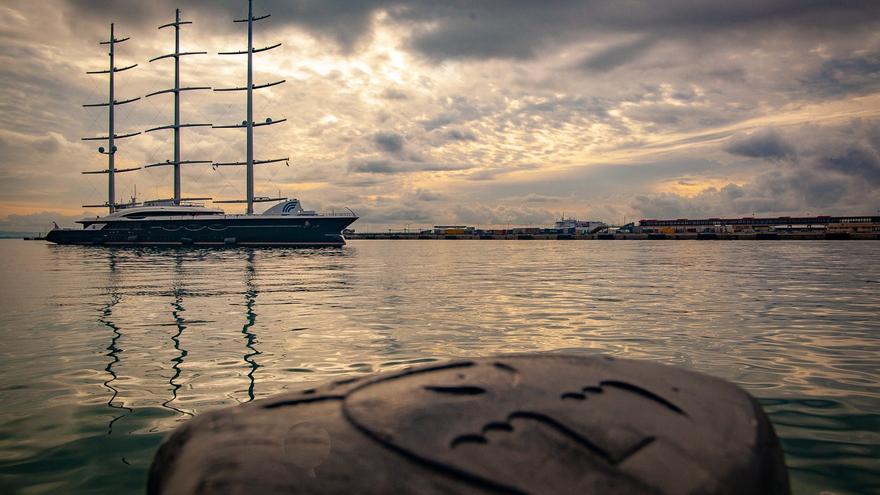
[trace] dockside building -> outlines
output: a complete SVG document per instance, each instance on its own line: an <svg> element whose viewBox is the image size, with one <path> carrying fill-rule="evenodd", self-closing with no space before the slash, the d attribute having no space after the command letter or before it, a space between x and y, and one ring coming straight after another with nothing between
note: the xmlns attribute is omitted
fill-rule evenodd
<svg viewBox="0 0 880 495"><path fill-rule="evenodd" d="M832 216L792 217L759 217L660 220L656 219L642 219L635 230L639 233L652 234L723 233L798 232L859 233L880 233L880 216L858 216L836 217Z"/></svg>

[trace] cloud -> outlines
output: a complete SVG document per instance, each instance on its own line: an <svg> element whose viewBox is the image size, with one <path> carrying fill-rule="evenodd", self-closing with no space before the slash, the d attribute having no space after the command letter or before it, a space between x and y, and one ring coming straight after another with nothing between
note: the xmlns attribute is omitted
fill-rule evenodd
<svg viewBox="0 0 880 495"><path fill-rule="evenodd" d="M369 160L361 162L353 163L349 166L349 171L362 173L387 174L396 173L398 170L393 166L389 160Z"/></svg>
<svg viewBox="0 0 880 495"><path fill-rule="evenodd" d="M528 206L617 219L639 208L662 211L819 210L876 209L879 111L880 3L857 0L850 2L778 0L727 3L666 0L633 4L612 1L496 2L406 0L324 1L256 0L254 11L273 15L257 25L256 46L282 41L282 48L257 55L255 81L288 80L254 95L256 118L288 118L287 124L260 129L255 139L258 158L291 156L291 167L269 165L256 169L256 193L296 195L310 206L346 204L365 207L364 223L418 219L440 223L455 222L453 204L495 216L498 208ZM106 180L78 174L107 161L80 137L106 133L106 111L77 106L106 99L106 78L82 74L106 64L106 54L94 43L105 38L111 20L130 41L120 46L120 62L141 64L118 76L117 95L129 98L169 87L174 73L170 62L145 62L171 49L172 33L155 27L170 20L177 4L168 0L146 4L132 0L51 0L29 3L17 0L3 6L8 21L0 29L5 44L0 69L0 214L52 210L68 212L105 198ZM244 27L229 21L244 14L246 3L239 0L191 0L185 4L184 18L195 22L181 33L183 48L209 51L207 56L187 58L181 69L184 85L242 85L242 59L215 55L220 50L241 48ZM244 156L244 132L189 128L183 131L183 158L237 161ZM182 119L187 122L239 123L245 110L241 93L190 92L183 97ZM194 166L184 169L184 193L225 199L242 197L245 171ZM119 107L117 131L137 131L171 122L173 100L167 94ZM157 132L120 141L119 166L134 166L171 159L171 134ZM169 197L172 171L155 168L118 176L119 194L137 189L143 198ZM540 218L535 210L514 214L522 220Z"/></svg>
<svg viewBox="0 0 880 495"><path fill-rule="evenodd" d="M423 162L391 161L390 160L366 160L352 162L349 166L349 171L357 173L378 174L402 174L420 172L445 172L466 170L472 168L472 165L462 164L454 164Z"/></svg>
<svg viewBox="0 0 880 495"><path fill-rule="evenodd" d="M41 136L37 136L27 133L20 133L13 131L0 129L0 155L7 164L10 162L21 162L27 160L36 152L51 155L60 151L62 144L67 144L61 136L55 133L47 133Z"/></svg>
<svg viewBox="0 0 880 495"><path fill-rule="evenodd" d="M530 193L519 199L525 203L546 203L557 202L570 198L564 197L547 195L534 193Z"/></svg>
<svg viewBox="0 0 880 495"><path fill-rule="evenodd" d="M813 34L817 32L869 31L880 10L875 1L859 0L843 3L829 1L801 2L794 0L770 0L759 2L741 2L719 5L715 2L695 2L688 0L668 0L634 5L610 0L591 1L562 0L546 4L523 0L504 2L477 2L454 0L440 3L426 0L364 0L353 2L346 0L262 0L255 3L256 12L271 12L272 18L265 26L273 30L291 26L307 31L319 39L333 42L343 53L350 54L374 35L379 20L407 28L408 45L415 51L434 60L501 59L525 60L538 57L558 45L596 38L610 32L681 38L700 38L712 32L724 37L730 29L738 32L764 30L769 24L778 29ZM159 20L165 20L178 4L169 0L157 0L148 4L135 0L68 0L60 2L67 21L76 28L105 26L109 17L126 26L154 28ZM213 22L214 18L228 19L243 14L245 9L239 0L192 0L185 5L188 16L198 18L231 32L238 32L230 22ZM618 66L620 60L631 59L646 41L640 39L611 47L604 56L597 56L594 65L602 69Z"/></svg>
<svg viewBox="0 0 880 495"><path fill-rule="evenodd" d="M386 99L393 100L404 100L408 98L407 94L403 91L398 89L392 88L386 88L382 93L382 97Z"/></svg>
<svg viewBox="0 0 880 495"><path fill-rule="evenodd" d="M794 152L793 147L786 142L779 133L774 130L770 129L737 137L728 144L724 149L731 154L754 158L761 158L769 160L781 160L793 156Z"/></svg>
<svg viewBox="0 0 880 495"><path fill-rule="evenodd" d="M824 62L811 74L805 76L802 82L808 90L823 95L836 95L852 93L861 94L877 90L880 86L880 50L869 53L859 53L831 59Z"/></svg>
<svg viewBox="0 0 880 495"><path fill-rule="evenodd" d="M481 108L473 99L463 95L457 95L446 98L443 102L442 111L436 115L421 122L425 131L430 131L444 127L450 124L457 123L459 124L480 119L492 111L487 108Z"/></svg>
<svg viewBox="0 0 880 495"><path fill-rule="evenodd" d="M373 140L376 146L381 150L390 153L398 153L403 150L405 140L402 135L392 132L382 131L384 132L378 132L373 136Z"/></svg>
<svg viewBox="0 0 880 495"><path fill-rule="evenodd" d="M794 212L810 212L828 214L853 214L861 209L847 199L847 193L856 186L851 179L841 176L822 174L809 170L774 170L759 176L753 181L741 186L731 183L720 188L710 187L691 197L666 192L653 195L637 195L630 206L644 218L694 218L790 214ZM880 195L865 191L877 201Z"/></svg>
<svg viewBox="0 0 880 495"><path fill-rule="evenodd" d="M454 141L476 141L476 136L472 131L465 129L448 129L445 134L448 139Z"/></svg>
<svg viewBox="0 0 880 495"><path fill-rule="evenodd" d="M720 5L714 2L695 2L687 0L670 0L633 5L629 3L601 0L589 3L575 0L561 0L548 5L529 1L471 3L463 0L439 3L432 2L406 2L396 9L387 9L393 19L431 27L414 30L411 41L413 49L432 59L528 59L540 57L551 47L574 42L593 39L610 31L642 34L638 40L614 46L596 55L585 61L592 70L608 70L632 60L649 46L651 37L697 39L704 38L710 33L723 37L731 31L745 32L763 30L768 24L810 34L819 29L842 31L849 29L868 29L880 10L875 2L859 1L842 4L820 1L805 4L794 0L774 0L759 2L743 2Z"/></svg>
<svg viewBox="0 0 880 495"><path fill-rule="evenodd" d="M415 193L415 198L420 201L424 201L431 202L447 200L448 196L440 193L422 189L418 189Z"/></svg>
<svg viewBox="0 0 880 495"><path fill-rule="evenodd" d="M880 204L880 154L874 140L880 133L880 123L855 120L841 126L827 127L805 126L790 132L799 145L790 144L775 130L765 130L741 137L725 147L725 151L746 157L769 161L771 165L741 184L729 183L722 187L707 187L692 197L672 192L636 196L629 206L647 218L666 217L696 217L764 214L802 214L807 212L827 214L862 214Z"/></svg>
<svg viewBox="0 0 880 495"><path fill-rule="evenodd" d="M36 233L47 233L53 226L53 222L57 222L60 227L71 227L75 225L75 221L82 217L78 216L71 216L56 212L43 211L41 212L23 215L13 214L0 218L0 231L7 232Z"/></svg>
<svg viewBox="0 0 880 495"><path fill-rule="evenodd" d="M656 43L656 39L651 36L646 36L636 40L611 46L600 52L589 56L577 66L583 70L604 72L611 70L634 60L648 50Z"/></svg>
<svg viewBox="0 0 880 495"><path fill-rule="evenodd" d="M522 163L520 164L512 164L508 166L486 166L476 169L465 176L466 179L473 181L489 181L494 180L503 175L518 171L528 170L537 168L537 164Z"/></svg>
<svg viewBox="0 0 880 495"><path fill-rule="evenodd" d="M427 224L436 218L432 211L424 206L413 204L401 204L391 201L385 202L370 202L356 203L352 204L352 208L356 211L363 221L359 221L354 227L359 230L364 230L364 224L374 225L376 224L383 225L397 225L409 223L420 224Z"/></svg>
<svg viewBox="0 0 880 495"><path fill-rule="evenodd" d="M828 157L824 159L823 163L828 169L857 177L862 178L872 185L876 186L880 186L880 163L876 151L873 153L863 149L851 149L844 154L839 156Z"/></svg>
<svg viewBox="0 0 880 495"><path fill-rule="evenodd" d="M508 225L515 226L530 225L534 226L551 224L556 217L555 213L548 210L525 205L514 206L500 205L496 206L481 204L456 205L452 212L457 223L472 225Z"/></svg>

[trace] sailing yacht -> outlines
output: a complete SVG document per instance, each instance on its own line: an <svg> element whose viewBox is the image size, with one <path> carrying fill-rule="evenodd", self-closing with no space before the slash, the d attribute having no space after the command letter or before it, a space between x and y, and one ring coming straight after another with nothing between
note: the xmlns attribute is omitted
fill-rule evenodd
<svg viewBox="0 0 880 495"><path fill-rule="evenodd" d="M246 95L246 119L241 124L219 125L180 122L180 94L185 91L212 89L207 87L180 87L180 57L208 52L180 52L180 28L191 21L181 21L180 10L176 11L175 21L158 28L175 28L175 52L149 60L173 59L175 66L174 88L145 95L149 97L171 93L174 98L174 124L147 129L145 133L171 129L174 139L173 160L130 168L115 168L116 141L142 133L115 134L114 111L116 106L133 102L141 98L114 100L114 74L133 68L138 64L118 68L115 64L115 46L130 38L115 38L114 24L110 25L110 39L100 44L109 45L110 69L88 73L109 75L109 102L85 105L89 107L108 106L108 135L83 140L107 140L107 148L101 147L97 150L108 157L107 169L82 173L108 175L108 201L104 204L83 206L109 208L107 215L85 218L77 221L83 228L55 228L46 235L46 240L58 244L102 245L239 246L342 246L345 242L342 231L358 218L349 208L341 213L322 214L303 209L298 199L254 196L254 165L287 162L288 158L254 159L253 128L281 123L284 119L255 122L253 115L253 91L281 84L284 80L262 84L253 84L253 54L279 47L280 43L262 48L253 49L253 26L255 21L266 19L270 15L254 16L252 0L248 0L248 18L233 21L247 24L247 51L220 52L221 55L247 55L247 84L242 87L213 89L217 91L244 91ZM246 203L246 212L242 214L227 214L222 210L199 203L213 198L183 198L181 194L181 165L210 164L215 168L244 166L246 170L246 199L212 201L212 203ZM208 126L217 129L244 129L246 133L246 157L244 161L219 163L208 160L181 160L181 128ZM117 203L115 197L115 174L160 166L173 166L174 192L172 198L142 202ZM261 214L254 214L254 203L277 202Z"/></svg>

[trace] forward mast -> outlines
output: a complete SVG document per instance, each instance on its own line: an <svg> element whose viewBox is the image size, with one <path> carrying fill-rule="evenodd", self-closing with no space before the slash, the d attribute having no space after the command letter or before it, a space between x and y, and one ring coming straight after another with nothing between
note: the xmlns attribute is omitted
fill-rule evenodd
<svg viewBox="0 0 880 495"><path fill-rule="evenodd" d="M89 205L83 205L83 207L108 207L111 214L121 205L116 203L115 190L115 174L130 171L138 170L142 167L115 169L115 155L117 151L115 140L139 135L140 132L119 135L115 134L114 117L115 106L129 103L139 100L140 97L124 100L115 100L114 82L116 81L113 74L134 68L137 64L119 68L115 67L115 45L131 39L127 37L119 39L115 38L115 25L111 23L109 40L100 42L101 45L109 45L109 70L90 71L86 74L109 74L109 98L107 103L86 104L82 107L95 107L108 106L108 136L103 136L82 138L82 140L108 141L106 151L103 146L98 148L98 152L107 155L108 159L107 169L92 171L84 171L83 174L108 174L108 199L105 204Z"/></svg>

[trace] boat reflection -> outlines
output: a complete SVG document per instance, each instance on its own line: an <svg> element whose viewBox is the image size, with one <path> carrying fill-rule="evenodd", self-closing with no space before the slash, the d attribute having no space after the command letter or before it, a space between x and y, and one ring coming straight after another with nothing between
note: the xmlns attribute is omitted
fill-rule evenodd
<svg viewBox="0 0 880 495"><path fill-rule="evenodd" d="M182 385L176 382L182 372L181 365L189 352L181 346L181 337L184 331L187 327L185 318L183 316L185 309L183 306L183 296L185 292L183 272L182 266L183 262L182 254L175 253L174 269L173 290L174 302L172 302L172 316L175 322L178 332L171 337L174 349L178 351L178 355L172 359L172 368L174 372L173 376L169 379L172 397L168 400L162 403L162 406L175 411L181 414L181 416L194 416L191 412L182 410L171 404L176 401L178 392Z"/></svg>
<svg viewBox="0 0 880 495"><path fill-rule="evenodd" d="M258 372L268 386L261 394L276 393L285 387L278 374L261 375L268 359L274 370L282 359L304 359L288 355L287 339L318 339L322 335L301 333L310 324L300 320L294 334L287 332L284 325L305 315L285 312L294 305L314 306L310 298L318 297L338 307L346 307L344 295L333 296L326 291L349 291L348 255L340 250L274 250L258 249L198 250L142 248L138 249L105 249L94 273L100 280L102 303L97 321L111 332L102 353L109 361L103 369L107 376L103 383L108 395L104 403L114 412L108 426L108 433L119 427L118 422L127 416L143 416L151 424L145 431L163 431L204 409L254 400L259 396L257 390ZM273 342L267 355L258 332L258 298L264 298L262 309L268 312L261 325L273 328L268 337ZM292 377L302 377L302 362L280 370L294 370ZM130 423L138 432L144 428L142 418ZM167 413L157 414L153 407L160 407ZM318 345L316 340L307 340L308 346Z"/></svg>
<svg viewBox="0 0 880 495"><path fill-rule="evenodd" d="M248 398L247 402L253 401L255 397L254 393L255 383L254 374L259 367L255 357L262 353L254 347L257 337L251 330L256 321L257 315L254 309L255 304L258 293L258 288L255 281L256 276L256 272L254 264L254 252L252 249L247 252L247 262L245 270L245 278L246 292L245 290L246 322L242 328L242 332L245 336L245 346L251 351L244 354L243 359L249 366L249 370L247 376L249 382L247 392Z"/></svg>
<svg viewBox="0 0 880 495"><path fill-rule="evenodd" d="M108 255L108 281L106 285L108 301L101 310L100 322L112 331L112 335L109 346L104 349L108 351L105 355L110 358L110 362L106 364L105 371L111 376L102 383L109 390L111 394L107 402L108 407L113 408L113 417L108 425L108 434L112 433L114 423L133 411L123 403L116 403L120 391L112 384L119 378L113 366L120 362L118 340L123 336L120 327L113 322L113 309L120 301L122 297L119 292L116 268L117 262L115 253L111 251Z"/></svg>

